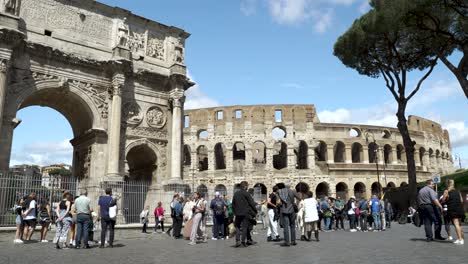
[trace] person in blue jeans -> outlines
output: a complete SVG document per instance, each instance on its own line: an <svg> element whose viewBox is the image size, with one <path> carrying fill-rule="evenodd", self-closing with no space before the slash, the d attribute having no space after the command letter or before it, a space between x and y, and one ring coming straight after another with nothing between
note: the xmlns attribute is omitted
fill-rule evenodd
<svg viewBox="0 0 468 264"><path fill-rule="evenodd" d="M371 209L373 221L373 226L374 232L381 230L381 210L380 201L378 197L374 194L372 197L371 202Z"/></svg>
<svg viewBox="0 0 468 264"><path fill-rule="evenodd" d="M112 198L112 188L106 188L105 193L107 195L99 197L98 206L98 214L100 218L101 222L101 243L100 248L104 248L107 230L109 227L109 247L113 248L114 234L115 220L110 218L109 213L109 208L116 205L116 200Z"/></svg>

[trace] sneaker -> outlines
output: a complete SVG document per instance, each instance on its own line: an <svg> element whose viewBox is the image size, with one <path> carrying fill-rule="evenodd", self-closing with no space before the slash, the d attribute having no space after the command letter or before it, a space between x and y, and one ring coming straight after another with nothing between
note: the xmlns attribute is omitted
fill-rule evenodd
<svg viewBox="0 0 468 264"><path fill-rule="evenodd" d="M196 242L194 241L192 241L187 244L189 245L196 245Z"/></svg>
<svg viewBox="0 0 468 264"><path fill-rule="evenodd" d="M229 236L225 236L227 237L224 239L228 240L229 238Z"/></svg>
<svg viewBox="0 0 468 264"><path fill-rule="evenodd" d="M357 230L355 229L351 229L350 232L357 232Z"/></svg>
<svg viewBox="0 0 468 264"><path fill-rule="evenodd" d="M215 241L218 240L218 239L214 237L210 238Z"/></svg>
<svg viewBox="0 0 468 264"><path fill-rule="evenodd" d="M457 244L461 245L464 245L464 240L458 240L461 241Z"/></svg>
<svg viewBox="0 0 468 264"><path fill-rule="evenodd" d="M15 239L14 242L16 244L23 244L24 242L20 239Z"/></svg>
<svg viewBox="0 0 468 264"><path fill-rule="evenodd" d="M41 243L48 243L48 240L41 240Z"/></svg>
<svg viewBox="0 0 468 264"><path fill-rule="evenodd" d="M453 238L454 237L450 236L449 235L448 240L453 240ZM457 238L457 240L458 240L458 239Z"/></svg>

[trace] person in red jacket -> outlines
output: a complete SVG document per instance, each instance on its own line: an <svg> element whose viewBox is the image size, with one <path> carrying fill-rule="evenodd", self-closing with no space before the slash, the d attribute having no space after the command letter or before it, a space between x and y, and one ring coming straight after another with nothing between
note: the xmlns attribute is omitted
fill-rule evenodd
<svg viewBox="0 0 468 264"><path fill-rule="evenodd" d="M164 210L161 202L158 202L158 204L154 211L155 219L155 232L157 232L159 226L161 227L161 231L164 232Z"/></svg>

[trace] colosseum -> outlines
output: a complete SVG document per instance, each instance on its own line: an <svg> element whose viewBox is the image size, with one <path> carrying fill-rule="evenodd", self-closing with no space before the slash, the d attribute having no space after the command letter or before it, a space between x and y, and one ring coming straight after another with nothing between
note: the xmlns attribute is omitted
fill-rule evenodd
<svg viewBox="0 0 468 264"><path fill-rule="evenodd" d="M183 177L186 184L205 194L217 191L230 195L240 181L247 180L258 195L265 196L277 182L284 182L295 188L309 188L319 196L328 195L346 198L352 195L369 197L373 193L380 193L383 188L401 186L407 183L406 156L400 133L396 128L366 125L330 123L321 123L314 105L254 105L252 106L230 106L188 110L184 111L184 120ZM418 182L429 178L436 173L444 174L453 171L453 165L449 135L438 123L416 116L410 116L408 122L411 135L416 144L415 158Z"/></svg>

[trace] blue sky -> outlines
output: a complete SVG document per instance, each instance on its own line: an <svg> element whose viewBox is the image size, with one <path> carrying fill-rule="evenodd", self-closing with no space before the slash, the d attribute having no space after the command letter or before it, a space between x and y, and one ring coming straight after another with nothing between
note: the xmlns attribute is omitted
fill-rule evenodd
<svg viewBox="0 0 468 264"><path fill-rule="evenodd" d="M130 10L134 13L165 24L181 27L193 35L186 42L186 62L191 78L198 84L188 91L187 108L196 108L220 105L249 104L315 104L321 122L359 123L392 126L396 125L395 104L382 79L374 79L359 75L356 71L344 67L333 54L333 45L337 38L360 16L369 8L366 0L189 0L153 1L105 0L100 2ZM440 63L410 104L407 113L421 116L438 121L450 131L454 154L461 154L464 165L468 165L468 103L452 74ZM69 124L60 114L48 108L28 107L17 114L24 121L15 131L12 164L27 162L44 164L58 162L71 162L72 148L67 142L73 137ZM420 73L414 72L409 83L414 85Z"/></svg>

